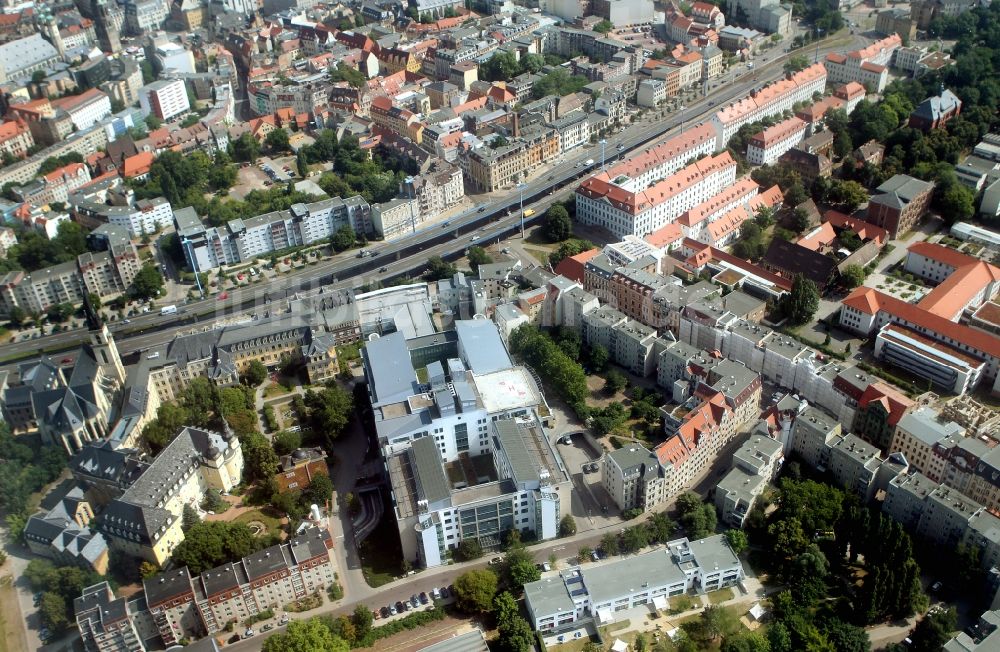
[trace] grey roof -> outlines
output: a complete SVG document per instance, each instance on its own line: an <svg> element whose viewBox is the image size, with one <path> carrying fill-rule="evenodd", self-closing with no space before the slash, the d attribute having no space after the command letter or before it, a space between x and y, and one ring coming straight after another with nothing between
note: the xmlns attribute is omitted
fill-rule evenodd
<svg viewBox="0 0 1000 652"><path fill-rule="evenodd" d="M329 530L318 528L307 529L303 534L292 539L289 543L289 549L296 564L323 556L328 555L329 547L332 547L331 536Z"/></svg>
<svg viewBox="0 0 1000 652"><path fill-rule="evenodd" d="M933 183L920 180L905 174L897 174L886 181L877 188L878 195L871 200L889 203L893 201L900 202L900 207L908 203L923 192L927 192L933 188Z"/></svg>
<svg viewBox="0 0 1000 652"><path fill-rule="evenodd" d="M696 561L704 573L740 565L740 561L729 545L725 535L719 534L690 542L690 547Z"/></svg>
<svg viewBox="0 0 1000 652"><path fill-rule="evenodd" d="M526 601L535 616L541 616L564 612L571 612L575 609L573 600L570 596L566 585L561 577L550 577L526 584L524 588Z"/></svg>
<svg viewBox="0 0 1000 652"><path fill-rule="evenodd" d="M495 323L484 319L462 320L455 323L459 346L462 351L469 370L476 374L486 374L512 367L512 362L507 352Z"/></svg>
<svg viewBox="0 0 1000 652"><path fill-rule="evenodd" d="M0 45L0 64L8 78L16 77L20 71L33 67L41 63L59 58L58 52L51 43L42 37L39 32L26 37Z"/></svg>
<svg viewBox="0 0 1000 652"><path fill-rule="evenodd" d="M625 475L630 475L637 472L641 477L654 477L660 473L661 466L655 453L638 444L629 444L631 445L606 453L622 470Z"/></svg>
<svg viewBox="0 0 1000 652"><path fill-rule="evenodd" d="M374 406L401 401L417 392L419 385L404 335L398 331L368 342L362 350Z"/></svg>
<svg viewBox="0 0 1000 652"><path fill-rule="evenodd" d="M191 207L184 207L173 211L173 213L178 233L182 237L190 237L198 234L204 231L205 227L195 210Z"/></svg>
<svg viewBox="0 0 1000 652"><path fill-rule="evenodd" d="M525 437L530 436L525 430L523 426L513 419L502 419L493 422L494 432L502 447L504 453L511 466L514 481L520 483L538 482L541 478L542 462L537 455L530 451L526 444Z"/></svg>
<svg viewBox="0 0 1000 652"><path fill-rule="evenodd" d="M234 589L240 585L240 577L237 571L237 567L241 564L228 563L221 566L206 571L201 574L199 578L204 588L204 592L207 597L226 591Z"/></svg>
<svg viewBox="0 0 1000 652"><path fill-rule="evenodd" d="M723 304L726 310L740 317L744 317L750 314L764 306L766 302L762 300L740 291L734 291L726 295L722 298Z"/></svg>
<svg viewBox="0 0 1000 652"><path fill-rule="evenodd" d="M592 604L597 604L625 596L634 591L641 591L644 585L653 586L669 585L685 581L685 573L676 563L668 549L660 549L617 561L581 569L585 584L589 592Z"/></svg>
<svg viewBox="0 0 1000 652"><path fill-rule="evenodd" d="M961 107L961 100L953 93L949 89L944 89L940 95L935 96L925 99L913 112L913 114L930 120L938 120L942 115L956 110Z"/></svg>
<svg viewBox="0 0 1000 652"><path fill-rule="evenodd" d="M252 554L242 559L250 582L294 565L291 559L287 558L284 545L278 544Z"/></svg>
<svg viewBox="0 0 1000 652"><path fill-rule="evenodd" d="M451 496L450 486L444 471L440 454L434 441L433 437L424 437L414 440L408 452L411 465L414 470L415 479L419 498L433 504L447 499Z"/></svg>
<svg viewBox="0 0 1000 652"><path fill-rule="evenodd" d="M160 573L143 581L143 587L147 603L151 608L178 597L193 592L190 574L186 566L181 567Z"/></svg>
<svg viewBox="0 0 1000 652"><path fill-rule="evenodd" d="M926 445L930 446L939 441L950 436L963 436L964 430L960 425L954 422L942 422L938 420L939 414L931 408L924 407L917 410L911 411L904 415L897 424L897 428L905 431Z"/></svg>

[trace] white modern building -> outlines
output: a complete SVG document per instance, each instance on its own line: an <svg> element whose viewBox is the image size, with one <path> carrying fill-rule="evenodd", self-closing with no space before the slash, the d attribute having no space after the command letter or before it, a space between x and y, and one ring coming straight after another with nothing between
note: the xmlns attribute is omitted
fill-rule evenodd
<svg viewBox="0 0 1000 652"><path fill-rule="evenodd" d="M724 535L717 535L691 542L685 538L672 541L665 546L633 557L573 567L525 585L526 604L533 630L548 633L578 627L581 620L602 626L614 622L617 612L645 605L660 610L668 609L668 598L684 594L691 590L702 593L737 584L744 576L742 565L728 544Z"/></svg>
<svg viewBox="0 0 1000 652"><path fill-rule="evenodd" d="M182 80L176 79L174 80L159 80L142 87L139 92L140 107L144 117L152 115L163 121L168 121L187 112L191 109L185 85Z"/></svg>
<svg viewBox="0 0 1000 652"><path fill-rule="evenodd" d="M727 527L742 528L757 498L776 476L783 463L782 442L764 435L755 433L733 454L733 467L725 477L720 481L715 490L715 505L720 514L722 523Z"/></svg>

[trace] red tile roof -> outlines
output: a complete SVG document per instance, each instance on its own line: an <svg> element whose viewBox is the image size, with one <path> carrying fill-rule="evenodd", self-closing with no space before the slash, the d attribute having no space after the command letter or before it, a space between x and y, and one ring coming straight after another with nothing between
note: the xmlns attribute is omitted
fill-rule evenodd
<svg viewBox="0 0 1000 652"><path fill-rule="evenodd" d="M921 241L914 244L908 247L907 251L942 263L956 269L964 266L973 264L979 261L978 259L943 245Z"/></svg>
<svg viewBox="0 0 1000 652"><path fill-rule="evenodd" d="M895 426L898 422L915 403L891 386L879 381L869 385L859 400L859 407L863 409L873 402L880 403L889 415L889 424Z"/></svg>
<svg viewBox="0 0 1000 652"><path fill-rule="evenodd" d="M565 258L557 265L554 271L557 275L561 275L582 284L584 281L586 263L601 253L601 248L594 248L573 256Z"/></svg>
<svg viewBox="0 0 1000 652"><path fill-rule="evenodd" d="M155 158L153 152L141 152L138 154L125 158L123 166L123 176L129 178L139 176L148 173Z"/></svg>

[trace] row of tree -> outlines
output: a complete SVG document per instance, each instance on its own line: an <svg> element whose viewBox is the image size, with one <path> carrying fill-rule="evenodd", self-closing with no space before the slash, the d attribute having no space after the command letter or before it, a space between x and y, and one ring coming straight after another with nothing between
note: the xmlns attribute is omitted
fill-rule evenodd
<svg viewBox="0 0 1000 652"><path fill-rule="evenodd" d="M523 359L557 394L579 414L586 414L587 410L585 400L588 393L584 371L577 362L569 357L552 339L548 334L529 324L525 324L516 329L510 336L510 346L513 353Z"/></svg>

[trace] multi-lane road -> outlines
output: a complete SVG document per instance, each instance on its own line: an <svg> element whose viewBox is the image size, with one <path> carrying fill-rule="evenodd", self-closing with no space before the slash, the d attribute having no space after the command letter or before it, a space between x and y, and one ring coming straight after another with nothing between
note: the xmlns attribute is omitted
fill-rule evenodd
<svg viewBox="0 0 1000 652"><path fill-rule="evenodd" d="M358 287L367 282L422 271L431 256L458 257L473 243L487 243L519 232L520 194L512 190L501 198L479 205L449 220L444 227L436 225L425 228L402 240L370 247L378 256L358 260L349 252L272 281L268 284L231 290L224 301L213 297L188 303L179 315L146 314L133 318L129 324L117 323L113 328L123 353L141 350L169 341L177 332L189 329L195 321L211 320L266 304L270 296L282 296L288 292L326 286L339 289ZM705 96L689 102L686 108L658 121L641 121L607 138L605 152L608 159L640 149L661 136L671 135L708 117L712 110L780 76L783 63L791 54L779 50L759 57L755 70L747 70L732 83L712 90ZM523 191L526 206L536 210L530 221L539 219L549 205L571 191L582 175L600 166L601 149L598 144L569 152L558 168L527 183ZM87 333L76 330L5 344L0 355L7 362L34 356L41 351L52 353L71 349L84 340ZM828 38L820 47L795 51L821 57L828 52L848 49L867 41L861 36ZM596 162L589 170L582 163L588 158Z"/></svg>

